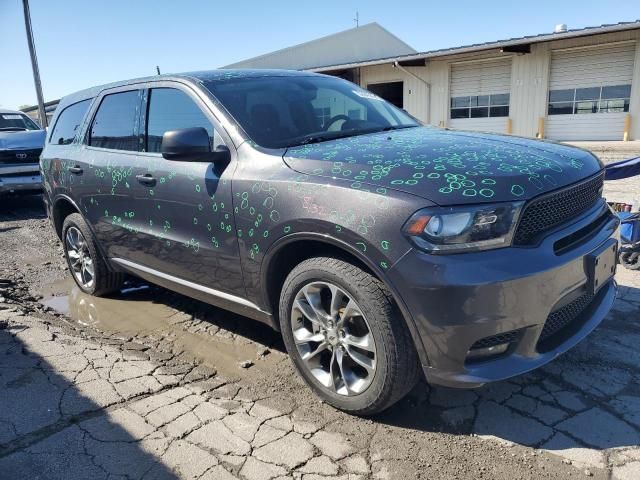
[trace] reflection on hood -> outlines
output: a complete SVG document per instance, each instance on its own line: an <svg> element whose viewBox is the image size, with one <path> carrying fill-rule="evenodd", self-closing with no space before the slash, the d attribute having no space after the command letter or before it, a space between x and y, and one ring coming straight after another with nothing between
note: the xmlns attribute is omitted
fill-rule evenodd
<svg viewBox="0 0 640 480"><path fill-rule="evenodd" d="M21 150L43 148L46 135L46 130L27 130L25 131L0 131L0 149L8 149L12 150L17 149Z"/></svg>
<svg viewBox="0 0 640 480"><path fill-rule="evenodd" d="M502 135L451 131L426 127L350 137L289 148L285 154L285 162L294 170L302 173L350 180L353 188L365 188L370 185L398 190L424 197L441 205L447 205L528 199L538 195L579 181L600 171L602 166L598 159L589 152L569 146Z"/></svg>

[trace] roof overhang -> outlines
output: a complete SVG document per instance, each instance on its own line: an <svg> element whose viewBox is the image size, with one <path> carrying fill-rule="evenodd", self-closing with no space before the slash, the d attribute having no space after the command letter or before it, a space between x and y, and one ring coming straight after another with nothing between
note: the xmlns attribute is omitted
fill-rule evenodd
<svg viewBox="0 0 640 480"><path fill-rule="evenodd" d="M314 72L322 72L378 65L397 61L401 66L423 66L428 59L460 54L473 53L495 49L498 49L505 53L528 53L524 50L530 49L532 44L582 37L632 30L640 28L640 20L637 21L572 30L565 32L536 35L513 39L485 43L447 49L443 49L396 57L389 57L347 64L322 66L307 69Z"/></svg>

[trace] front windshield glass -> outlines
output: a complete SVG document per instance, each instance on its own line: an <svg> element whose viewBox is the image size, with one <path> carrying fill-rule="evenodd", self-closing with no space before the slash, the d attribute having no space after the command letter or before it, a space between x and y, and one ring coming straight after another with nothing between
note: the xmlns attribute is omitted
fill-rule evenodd
<svg viewBox="0 0 640 480"><path fill-rule="evenodd" d="M349 82L337 78L317 76L274 76L270 77L250 77L207 81L203 83L220 101L256 144L268 148L279 148L308 143L314 143L337 138L400 128L414 127L419 125L411 116L377 96Z"/></svg>
<svg viewBox="0 0 640 480"><path fill-rule="evenodd" d="M38 130L41 128L26 115L17 113L0 113L0 131L14 130L18 131L23 130Z"/></svg>

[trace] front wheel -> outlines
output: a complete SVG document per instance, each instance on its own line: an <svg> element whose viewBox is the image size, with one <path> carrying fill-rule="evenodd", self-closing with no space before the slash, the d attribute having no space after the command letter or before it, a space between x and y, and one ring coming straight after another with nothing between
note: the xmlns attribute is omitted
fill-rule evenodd
<svg viewBox="0 0 640 480"><path fill-rule="evenodd" d="M295 367L307 383L323 400L337 408L354 414L370 415L386 409L405 395L415 384L418 378L419 366L416 353L404 321L387 288L376 278L355 265L336 258L319 257L306 260L293 269L284 282L280 304L280 324L285 344Z"/></svg>

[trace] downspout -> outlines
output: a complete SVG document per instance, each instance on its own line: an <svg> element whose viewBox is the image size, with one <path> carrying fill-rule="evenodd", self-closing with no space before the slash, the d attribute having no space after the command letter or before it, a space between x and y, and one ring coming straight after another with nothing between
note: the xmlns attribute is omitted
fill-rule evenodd
<svg viewBox="0 0 640 480"><path fill-rule="evenodd" d="M400 65L398 61L394 61L392 65L395 68L397 68L403 72L415 78L427 86L427 95L428 103L426 123L430 124L431 99L431 84L419 76Z"/></svg>

